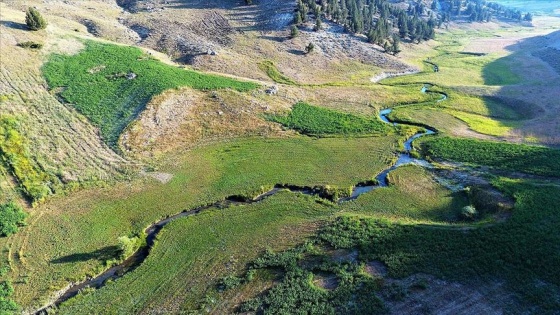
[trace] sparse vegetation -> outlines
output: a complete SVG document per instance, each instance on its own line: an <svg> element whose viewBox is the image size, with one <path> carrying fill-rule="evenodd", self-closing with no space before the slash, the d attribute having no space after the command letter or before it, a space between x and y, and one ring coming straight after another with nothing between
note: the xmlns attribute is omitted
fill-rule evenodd
<svg viewBox="0 0 560 315"><path fill-rule="evenodd" d="M57 186L59 182L55 177L43 172L36 162L31 157L27 143L20 131L20 123L15 117L9 116L0 116L0 158L17 180L23 192L35 204L43 201Z"/></svg>
<svg viewBox="0 0 560 315"><path fill-rule="evenodd" d="M295 81L281 73L273 62L269 60L264 60L266 61L263 61L258 64L259 68L263 71L274 81L281 84L295 85L297 84Z"/></svg>

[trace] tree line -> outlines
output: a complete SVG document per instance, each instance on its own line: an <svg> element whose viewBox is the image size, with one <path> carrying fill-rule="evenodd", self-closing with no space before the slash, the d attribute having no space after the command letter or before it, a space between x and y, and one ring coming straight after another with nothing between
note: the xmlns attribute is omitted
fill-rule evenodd
<svg viewBox="0 0 560 315"><path fill-rule="evenodd" d="M488 22L494 17L501 17L519 21L523 20L532 21L531 13L523 14L518 10L508 8L499 4L483 0L401 0L401 3L408 3L408 7L395 5L394 1L384 0L298 0L294 18L295 25L311 21L315 22L315 30L321 29L323 19L343 26L345 31L353 33L366 35L369 42L383 46L386 52L396 54L400 51L399 44L401 40L407 40L413 43L429 40L435 38L435 28L439 28L444 23L460 18L472 22ZM297 36L297 29L292 27L292 36Z"/></svg>
<svg viewBox="0 0 560 315"><path fill-rule="evenodd" d="M529 12L525 14L518 10L510 8L494 2L483 0L434 0L432 4L431 9L438 12L443 22L447 22L459 17L463 18L465 17L472 22L489 22L494 17L499 17L519 21L532 21L532 14Z"/></svg>
<svg viewBox="0 0 560 315"><path fill-rule="evenodd" d="M298 0L294 20L296 25L315 19L315 30L321 29L322 18L341 25L348 32L366 35L369 42L377 44L384 47L386 51L395 54L399 52L399 42L404 38L416 43L434 38L437 23L434 17L422 17L418 14L410 14L405 10L393 5L386 0ZM398 32L394 30L398 27Z"/></svg>

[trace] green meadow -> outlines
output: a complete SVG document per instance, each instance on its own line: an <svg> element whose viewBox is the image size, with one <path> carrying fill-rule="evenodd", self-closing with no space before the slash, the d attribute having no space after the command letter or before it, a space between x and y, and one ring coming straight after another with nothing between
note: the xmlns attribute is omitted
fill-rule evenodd
<svg viewBox="0 0 560 315"><path fill-rule="evenodd" d="M163 63L151 57L138 48L134 47L112 45L88 41L85 49L75 55L52 55L48 61L43 67L43 72L51 90L57 91L65 101L74 105L79 112L85 116L96 126L100 128L100 132L106 143L116 149L118 140L121 133L131 121L135 119L152 97L166 90L186 86L202 90L211 90L229 88L241 91L251 90L257 87L256 83L243 82L228 78L215 75L211 75L175 67Z"/></svg>

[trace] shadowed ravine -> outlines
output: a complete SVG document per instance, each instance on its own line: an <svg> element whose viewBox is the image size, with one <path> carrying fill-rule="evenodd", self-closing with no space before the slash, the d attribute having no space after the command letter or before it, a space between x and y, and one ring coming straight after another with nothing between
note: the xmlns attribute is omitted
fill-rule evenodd
<svg viewBox="0 0 560 315"><path fill-rule="evenodd" d="M104 286L107 280L114 280L135 269L148 257L158 234L168 223L177 219L194 215L209 209L226 209L233 206L254 204L274 195L281 190L288 190L294 193L302 193L328 199L340 203L355 199L359 196L380 187L386 187L388 174L400 166L413 163L425 167L431 167L430 163L424 160L413 158L410 154L412 147L412 142L419 137L436 133L435 129L427 129L410 137L404 142L404 152L399 154L397 161L392 165L377 175L371 185L359 183L355 186L350 196L334 200L318 187L305 187L277 185L271 190L252 199L246 200L236 195L230 196L221 201L184 211L157 222L145 229L146 239L145 245L141 247L121 263L108 269L94 278L69 286L63 291L61 291L55 300L36 311L35 314L48 314L48 310L59 305L78 294L82 290L88 288L98 289ZM386 123L396 125L401 124L390 120L388 116L392 108L381 110L378 117ZM422 88L421 93L439 93L428 91L426 85ZM441 98L438 102L447 99L446 94L440 93ZM413 124L401 123L406 126Z"/></svg>

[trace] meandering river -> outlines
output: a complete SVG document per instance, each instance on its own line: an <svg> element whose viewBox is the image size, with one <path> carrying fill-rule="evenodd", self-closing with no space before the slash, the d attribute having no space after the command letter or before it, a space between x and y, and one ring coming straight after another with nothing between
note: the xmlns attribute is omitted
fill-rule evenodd
<svg viewBox="0 0 560 315"><path fill-rule="evenodd" d="M48 310L57 306L75 296L81 291L87 288L93 288L97 289L103 287L107 280L114 280L121 277L125 274L130 272L142 264L149 255L157 235L162 230L164 226L173 221L180 218L195 215L203 211L213 208L228 208L236 205L257 203L275 194L280 190L287 189L295 193L302 193L312 195L321 195L319 190L307 187L283 186L278 186L265 193L250 200L241 200L236 196L232 196L218 202L179 213L150 225L145 231L147 236L145 245L141 247L129 257L121 263L88 280L75 284L69 286L60 292L55 300L35 312L35 314L47 314ZM404 152L400 153L395 163L391 166L384 170L375 177L375 184L367 185L358 184L353 189L351 196L335 200L340 203L355 199L359 196L378 188L387 186L387 177L390 172L403 165L412 163L426 167L431 167L430 163L421 159L413 158L410 153L412 149L412 142L419 137L436 133L436 130L430 129L425 130L410 137L404 142ZM393 109L388 108L379 111L379 117L383 122L394 125L411 125L413 124L399 123L390 120L389 115ZM437 93L442 96L437 102L445 100L448 97L442 93L428 91L429 85L424 85L420 92L423 93Z"/></svg>

